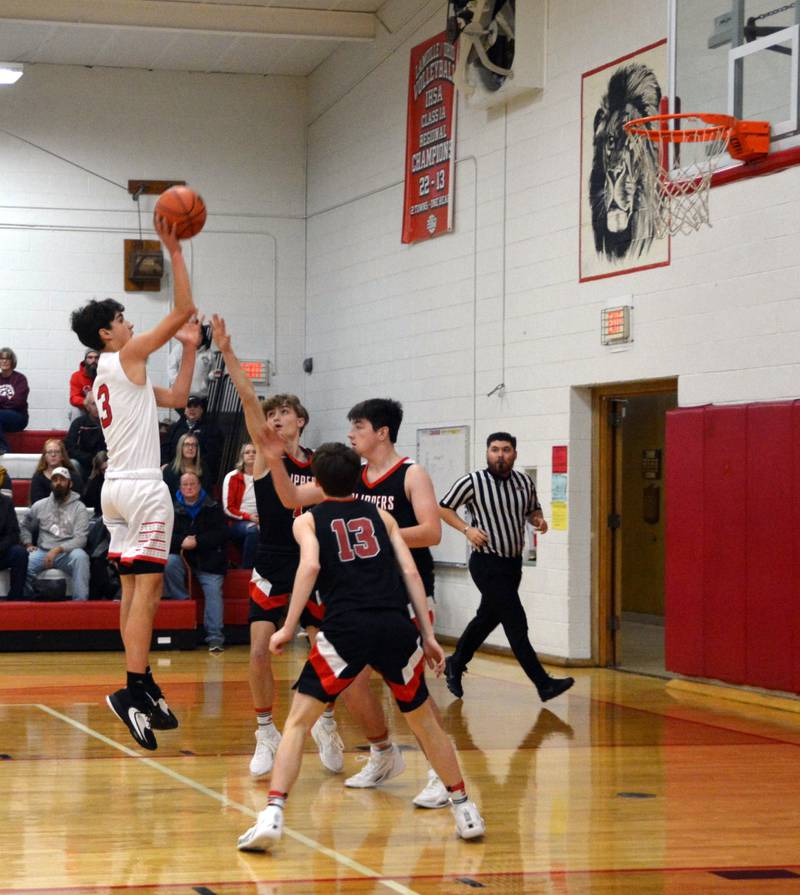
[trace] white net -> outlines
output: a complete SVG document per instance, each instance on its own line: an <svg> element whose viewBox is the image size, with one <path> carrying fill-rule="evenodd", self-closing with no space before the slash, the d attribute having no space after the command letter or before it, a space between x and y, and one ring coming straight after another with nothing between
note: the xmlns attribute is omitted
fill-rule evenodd
<svg viewBox="0 0 800 895"><path fill-rule="evenodd" d="M654 234L659 237L697 231L704 224L710 226L709 211L709 193L712 177L725 156L731 129L724 125L710 126L700 118L686 114L679 118L680 130L665 130L663 121L655 121L628 134L635 162L644 174L641 201L653 223Z"/></svg>

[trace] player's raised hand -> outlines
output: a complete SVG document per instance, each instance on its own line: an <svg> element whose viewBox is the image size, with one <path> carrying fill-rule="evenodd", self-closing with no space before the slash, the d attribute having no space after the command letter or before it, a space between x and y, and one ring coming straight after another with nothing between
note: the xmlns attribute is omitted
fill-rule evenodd
<svg viewBox="0 0 800 895"><path fill-rule="evenodd" d="M286 448L285 442L278 431L266 419L257 433L252 433L255 437L256 445L266 459L271 459L280 460L284 455Z"/></svg>
<svg viewBox="0 0 800 895"><path fill-rule="evenodd" d="M174 337L185 346L199 347L202 339L202 326L204 318L202 316L193 315L181 328Z"/></svg>
<svg viewBox="0 0 800 895"><path fill-rule="evenodd" d="M177 223L170 225L164 217L154 217L154 228L166 250L172 255L181 251L180 244L177 235Z"/></svg>
<svg viewBox="0 0 800 895"><path fill-rule="evenodd" d="M214 342L219 349L223 354L232 350L231 336L227 333L225 321L217 314L212 314L212 330Z"/></svg>

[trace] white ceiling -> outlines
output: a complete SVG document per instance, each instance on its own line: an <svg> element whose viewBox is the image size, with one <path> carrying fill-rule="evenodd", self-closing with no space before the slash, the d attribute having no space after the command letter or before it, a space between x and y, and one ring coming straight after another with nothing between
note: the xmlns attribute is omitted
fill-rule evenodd
<svg viewBox="0 0 800 895"><path fill-rule="evenodd" d="M364 42L374 39L379 25L376 13L385 0L188 0L0 0L0 60L7 62L43 63L269 75L308 75L343 42Z"/></svg>

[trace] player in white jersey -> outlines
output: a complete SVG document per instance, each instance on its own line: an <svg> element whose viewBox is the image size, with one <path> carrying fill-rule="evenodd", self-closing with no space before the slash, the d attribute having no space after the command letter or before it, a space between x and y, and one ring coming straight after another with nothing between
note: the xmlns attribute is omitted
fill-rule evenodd
<svg viewBox="0 0 800 895"><path fill-rule="evenodd" d="M179 726L150 671L148 660L153 621L163 591L163 573L169 550L173 524L173 504L160 470L157 407L184 407L188 396L200 332L188 277L176 231L160 219L155 229L171 257L174 281L174 309L151 330L134 336L133 325L124 318L124 307L112 299L91 302L72 313L71 326L83 344L101 352L93 390L107 446L109 462L102 494L103 517L112 537L108 556L118 561L122 583L120 629L126 653L127 685L106 698L109 706L126 725L134 739L145 749L157 749L153 728L168 729ZM183 345L181 369L171 389L153 386L146 372L147 357L175 336Z"/></svg>

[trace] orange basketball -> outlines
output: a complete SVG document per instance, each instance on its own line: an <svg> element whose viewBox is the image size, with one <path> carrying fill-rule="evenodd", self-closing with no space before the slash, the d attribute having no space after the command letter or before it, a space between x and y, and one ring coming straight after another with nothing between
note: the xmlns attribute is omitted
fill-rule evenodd
<svg viewBox="0 0 800 895"><path fill-rule="evenodd" d="M201 231L205 223L207 214L205 203L201 196L188 186L175 186L166 190L159 196L154 209L154 220L162 216L170 225L177 224L176 233L178 239L186 239L192 237Z"/></svg>

